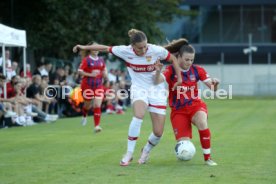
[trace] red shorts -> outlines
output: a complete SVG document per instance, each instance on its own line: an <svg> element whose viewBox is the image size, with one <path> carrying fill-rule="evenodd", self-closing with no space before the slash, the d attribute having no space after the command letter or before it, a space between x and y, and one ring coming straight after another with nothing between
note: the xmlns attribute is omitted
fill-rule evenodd
<svg viewBox="0 0 276 184"><path fill-rule="evenodd" d="M192 136L192 119L195 113L199 111L204 111L208 115L207 107L205 103L202 101L196 101L198 102L194 102L191 106L188 106L178 110L173 110L172 109L170 119L171 117L171 122L174 133L176 140L177 140L183 137L189 137L191 140Z"/></svg>
<svg viewBox="0 0 276 184"><path fill-rule="evenodd" d="M87 101L90 100L94 99L96 96L96 98L100 98L103 99L104 97L104 87L102 86L97 87L99 88L93 88L93 90L90 86L83 84L81 84L81 87L83 99Z"/></svg>

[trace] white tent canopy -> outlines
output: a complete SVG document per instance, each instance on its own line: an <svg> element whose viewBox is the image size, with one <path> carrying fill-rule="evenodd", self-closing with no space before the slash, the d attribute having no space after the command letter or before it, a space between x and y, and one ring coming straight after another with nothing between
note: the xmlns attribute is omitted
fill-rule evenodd
<svg viewBox="0 0 276 184"><path fill-rule="evenodd" d="M13 46L26 47L26 31L22 30L15 29L4 25L2 24L0 24L0 44L3 45L3 44L7 46Z"/></svg>
<svg viewBox="0 0 276 184"><path fill-rule="evenodd" d="M11 47L23 47L23 60L24 76L26 76L26 46L27 48L26 39L26 32L25 30L21 30L15 29L11 27L6 26L2 24L0 24L0 45L2 46L2 50L3 68L3 72L4 76L6 73L5 66L6 66L5 61L6 61L5 56L5 48L6 46ZM4 89L4 95L6 99L6 89ZM4 88L6 88L6 85L4 85Z"/></svg>

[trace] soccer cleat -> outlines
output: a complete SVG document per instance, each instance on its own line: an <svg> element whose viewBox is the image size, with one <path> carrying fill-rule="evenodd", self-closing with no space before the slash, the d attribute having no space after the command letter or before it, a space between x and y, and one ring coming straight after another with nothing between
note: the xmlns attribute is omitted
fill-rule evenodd
<svg viewBox="0 0 276 184"><path fill-rule="evenodd" d="M97 133L101 132L102 130L103 129L99 126L97 126L94 128L94 132Z"/></svg>
<svg viewBox="0 0 276 184"><path fill-rule="evenodd" d="M140 159L138 161L139 164L145 164L149 158L149 152L144 151L144 150L142 147Z"/></svg>
<svg viewBox="0 0 276 184"><path fill-rule="evenodd" d="M87 118L86 117L82 117L81 124L83 126L85 126L87 123Z"/></svg>
<svg viewBox="0 0 276 184"><path fill-rule="evenodd" d="M209 159L205 161L206 165L211 166L217 166L218 164L212 160L210 159Z"/></svg>
<svg viewBox="0 0 276 184"><path fill-rule="evenodd" d="M120 162L120 166L128 166L131 162L133 159L132 154L128 153L126 154L125 154Z"/></svg>

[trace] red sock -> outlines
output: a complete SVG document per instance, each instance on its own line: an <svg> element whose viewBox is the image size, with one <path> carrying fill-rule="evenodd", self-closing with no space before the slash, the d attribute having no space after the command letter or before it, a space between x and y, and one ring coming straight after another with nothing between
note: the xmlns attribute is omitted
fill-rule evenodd
<svg viewBox="0 0 276 184"><path fill-rule="evenodd" d="M83 117L86 117L89 110L88 108L87 110L85 106L83 106L82 111Z"/></svg>
<svg viewBox="0 0 276 184"><path fill-rule="evenodd" d="M98 126L100 124L101 112L101 108L100 107L96 107L95 109L94 107L94 122L95 126Z"/></svg>
<svg viewBox="0 0 276 184"><path fill-rule="evenodd" d="M208 128L204 130L199 130L199 132L200 140L204 156L204 159L205 161L209 159L210 157L211 151L210 147L211 149L211 134L209 128Z"/></svg>

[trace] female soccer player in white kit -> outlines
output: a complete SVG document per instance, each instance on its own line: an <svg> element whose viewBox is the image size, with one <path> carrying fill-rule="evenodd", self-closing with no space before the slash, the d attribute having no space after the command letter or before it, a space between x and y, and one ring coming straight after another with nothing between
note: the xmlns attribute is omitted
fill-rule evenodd
<svg viewBox="0 0 276 184"><path fill-rule="evenodd" d="M152 121L152 127L153 131L149 137L148 141L142 150L140 159L138 161L139 164L144 164L148 160L151 149L158 144L162 136L164 127L167 101L167 95L165 86L165 82L158 85L154 85L154 75L155 69L154 65L157 60L166 60L172 62L175 69L178 80L173 88L182 83L182 79L180 74L180 70L176 58L165 49L163 47L147 43L147 37L143 32L132 28L128 33L131 44L127 46L123 45L110 47L111 46L99 45L90 45L86 46L82 45L77 45L72 49L76 53L79 49L84 50L92 50L96 51L109 52L122 59L126 62L127 68L132 80L131 95L134 115L129 126L128 136L127 151L120 162L120 166L128 166L132 160L136 142L139 136L142 123L146 110L149 110Z"/></svg>

